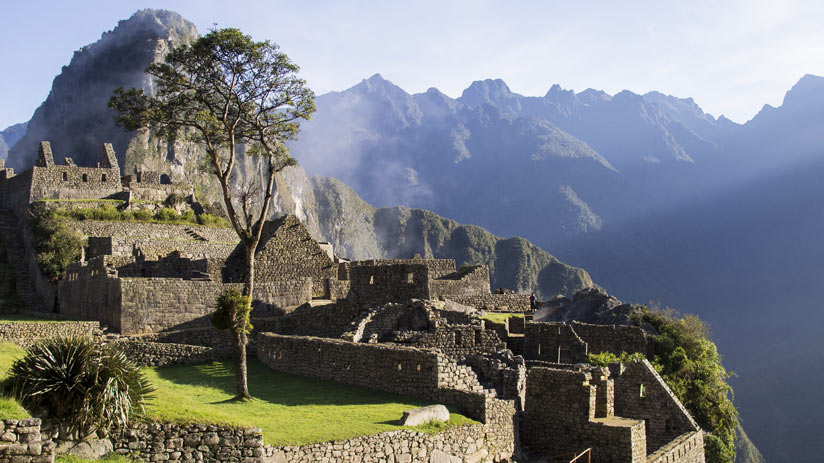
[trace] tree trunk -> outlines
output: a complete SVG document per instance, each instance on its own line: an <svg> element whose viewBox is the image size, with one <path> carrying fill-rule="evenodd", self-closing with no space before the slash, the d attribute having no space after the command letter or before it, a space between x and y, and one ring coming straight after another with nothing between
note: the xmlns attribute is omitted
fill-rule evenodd
<svg viewBox="0 0 824 463"><path fill-rule="evenodd" d="M251 398L248 388L247 379L247 369L246 348L248 341L246 330L246 325L239 330L233 330L234 357L234 361L236 368L236 392L238 398L246 399ZM255 247L244 242L246 250L246 275L242 295L248 297L249 304L251 304L254 285L254 255Z"/></svg>

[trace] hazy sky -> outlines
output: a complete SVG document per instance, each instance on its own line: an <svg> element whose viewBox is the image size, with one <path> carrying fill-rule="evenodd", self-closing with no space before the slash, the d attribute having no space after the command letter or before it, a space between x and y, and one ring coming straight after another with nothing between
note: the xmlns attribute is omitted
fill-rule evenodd
<svg viewBox="0 0 824 463"><path fill-rule="evenodd" d="M302 69L302 74L317 94L345 89L377 72L413 94L434 87L455 98L475 79L503 78L513 91L527 95L543 95L553 83L579 91L591 87L613 93L626 89L639 93L655 90L681 97L693 97L706 112L745 123L766 103L779 106L786 91L804 74L824 75L824 2L784 0L596 1L409 1L235 1L177 0L136 2L129 0L0 0L0 70L0 128L29 119L38 105L47 97L51 82L76 49L99 40L101 34L141 8L164 8L179 12L203 32L216 23L221 27L234 26L257 38L275 41Z"/></svg>

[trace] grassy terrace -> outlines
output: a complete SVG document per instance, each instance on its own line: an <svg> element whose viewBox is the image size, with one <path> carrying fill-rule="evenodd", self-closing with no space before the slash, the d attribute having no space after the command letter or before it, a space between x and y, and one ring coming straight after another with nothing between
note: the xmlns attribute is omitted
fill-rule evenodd
<svg viewBox="0 0 824 463"><path fill-rule="evenodd" d="M403 428L398 422L404 410L428 404L416 400L362 388L320 381L273 371L256 359L249 358L248 385L255 399L246 402L233 400L234 376L231 362L221 362L192 366L175 366L144 369L156 391L147 412L148 418L183 423L193 422L262 427L265 443L272 445L298 445L349 438ZM4 379L14 359L21 357L25 352L15 344L0 343L0 380ZM0 396L0 418L23 418L29 415L12 399ZM474 422L469 419L453 412L449 423L421 426L413 428L424 432L437 433L449 427ZM68 463L80 462L84 460L58 460ZM128 460L110 460L116 462Z"/></svg>
<svg viewBox="0 0 824 463"><path fill-rule="evenodd" d="M271 445L298 445L349 438L402 428L398 422L404 410L427 405L423 402L362 388L320 381L273 371L255 359L249 359L248 380L250 392L256 398L249 402L233 401L234 377L231 363L223 362L194 366L176 366L145 369L156 390L154 401L147 411L151 418L183 422L205 422L241 425L254 425L262 428L265 443ZM420 426L415 429L427 432L438 432L448 427L474 422L469 419L453 412L449 424Z"/></svg>
<svg viewBox="0 0 824 463"><path fill-rule="evenodd" d="M34 316L23 314L0 314L0 323L21 322L53 323L65 322L63 320L49 319L41 318Z"/></svg>

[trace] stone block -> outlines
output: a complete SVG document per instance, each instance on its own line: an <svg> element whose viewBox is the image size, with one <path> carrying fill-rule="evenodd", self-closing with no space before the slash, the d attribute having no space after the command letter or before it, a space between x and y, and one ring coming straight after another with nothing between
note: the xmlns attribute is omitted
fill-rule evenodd
<svg viewBox="0 0 824 463"><path fill-rule="evenodd" d="M448 422L450 417L448 409L443 405L439 404L420 408L404 411L401 420L401 424L407 426L415 426L434 421Z"/></svg>

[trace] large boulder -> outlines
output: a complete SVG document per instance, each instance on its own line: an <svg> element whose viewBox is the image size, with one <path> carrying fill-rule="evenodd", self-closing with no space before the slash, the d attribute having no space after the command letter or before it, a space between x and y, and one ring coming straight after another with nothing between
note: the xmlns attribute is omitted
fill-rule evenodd
<svg viewBox="0 0 824 463"><path fill-rule="evenodd" d="M443 405L433 405L425 407L404 411L401 421L401 425L410 426L415 426L425 424L434 421L448 422L450 417L448 409Z"/></svg>

